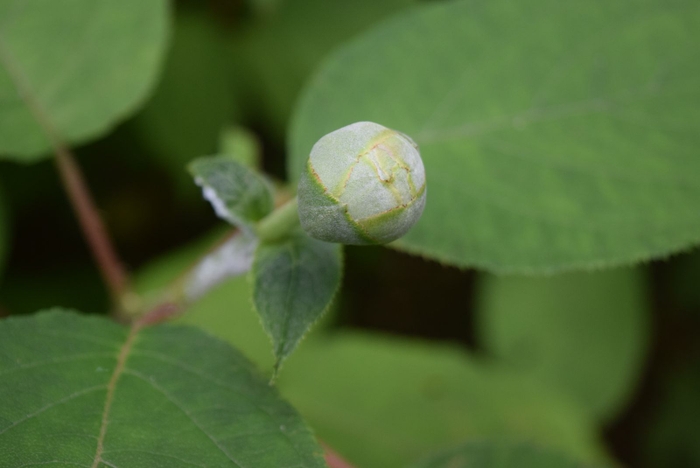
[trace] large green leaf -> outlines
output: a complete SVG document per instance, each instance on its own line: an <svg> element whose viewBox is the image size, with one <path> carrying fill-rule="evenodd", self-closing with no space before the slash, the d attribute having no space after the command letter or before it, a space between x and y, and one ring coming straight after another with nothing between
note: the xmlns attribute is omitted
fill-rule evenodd
<svg viewBox="0 0 700 468"><path fill-rule="evenodd" d="M356 465L365 468L397 468L439 449L473 438L509 436L522 438L560 450L579 460L590 461L600 459L594 424L568 398L522 374L508 371L474 359L454 347L359 334L336 334L325 338L317 337L306 342L289 360L278 382L280 390L310 423L319 437Z"/></svg>
<svg viewBox="0 0 700 468"><path fill-rule="evenodd" d="M124 467L137 468L204 466L244 466L267 467L292 466L325 467L321 450L301 419L256 372L248 361L228 345L192 328L171 325L131 330L103 319L53 310L31 318L11 319L0 321L0 373L3 383L0 389L0 466L24 466L46 464L61 466Z"/></svg>
<svg viewBox="0 0 700 468"><path fill-rule="evenodd" d="M198 9L180 8L175 16L174 31L171 49L166 60L162 78L152 98L134 121L143 137L155 151L155 155L172 174L173 178L191 190L191 185L183 168L193 158L207 154L212 154L216 151L219 133L231 117L233 111L227 68L229 61L225 60L225 42L223 32L213 17Z"/></svg>
<svg viewBox="0 0 700 468"><path fill-rule="evenodd" d="M310 238L299 229L294 234L279 242L267 244L263 243L257 249L251 274L253 281L253 300L256 309L260 315L263 327L271 338L276 359L275 374L284 360L289 356L309 330L328 309L340 285L342 273L342 249L339 244L327 243Z"/></svg>
<svg viewBox="0 0 700 468"><path fill-rule="evenodd" d="M646 291L646 276L642 270L626 268L594 273L573 273L546 278L508 277L483 276L478 283L477 291L478 303L476 308L479 339L486 349L509 365L535 375L543 381L556 386L576 399L597 419L611 419L628 399L639 380L649 344L649 306Z"/></svg>
<svg viewBox="0 0 700 468"><path fill-rule="evenodd" d="M480 440L467 443L457 447L443 451L411 466L411 468L578 468L583 468L582 464L577 463L558 453L550 451L523 442Z"/></svg>
<svg viewBox="0 0 700 468"><path fill-rule="evenodd" d="M56 134L71 143L79 143L104 133L132 112L143 100L154 85L166 45L169 7L167 0L127 0L116 2L105 0L69 0L58 2L42 0L0 0L0 154L21 161L32 161L42 158L50 147L46 132L39 124L51 127Z"/></svg>
<svg viewBox="0 0 700 468"><path fill-rule="evenodd" d="M253 232L254 224L272 211L274 205L271 189L266 180L256 172L231 158L224 156L198 158L189 165L189 169L196 182L202 189L204 197L211 203L217 215L235 226Z"/></svg>
<svg viewBox="0 0 700 468"><path fill-rule="evenodd" d="M619 0L593 0L585 2L496 0L430 3L390 20L337 51L322 67L300 99L290 131L290 177L297 179L313 144L326 133L356 121L373 121L409 134L420 146L427 172L428 201L422 219L395 247L461 266L475 266L501 272L538 272L629 263L684 249L700 240L700 195L698 145L700 141L700 61L695 44L700 40L700 4L693 0L643 0L632 4Z"/></svg>

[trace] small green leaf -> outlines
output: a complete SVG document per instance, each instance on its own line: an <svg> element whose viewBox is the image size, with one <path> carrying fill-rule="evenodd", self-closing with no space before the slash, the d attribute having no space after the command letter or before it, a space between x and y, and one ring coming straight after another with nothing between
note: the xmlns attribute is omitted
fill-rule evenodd
<svg viewBox="0 0 700 468"><path fill-rule="evenodd" d="M262 379L247 360L229 345L192 328L172 325L129 329L103 319L56 310L31 317L0 320L0 373L3 383L0 387L0 466L54 465L97 467L116 466L134 468L206 466L305 467L325 467L322 451L297 413Z"/></svg>
<svg viewBox="0 0 700 468"><path fill-rule="evenodd" d="M281 242L271 244L263 243L257 248L252 271L254 304L261 318L262 324L272 341L275 360L275 375L284 360L289 356L312 326L329 307L335 294L339 288L342 274L342 249L340 245L316 240L305 235L300 229Z"/></svg>
<svg viewBox="0 0 700 468"><path fill-rule="evenodd" d="M464 267L475 266L498 272L547 272L624 264L667 255L700 242L700 158L696 157L700 139L700 70L696 44L700 41L700 2L647 0L636 3L602 0L585 2L493 0L484 2L456 1L425 3L378 26L335 52L323 65L300 98L291 124L289 178L298 180L314 143L327 133L356 121L373 121L410 135L420 147L427 174L428 199L423 217L407 235L395 243L395 247Z"/></svg>
<svg viewBox="0 0 700 468"><path fill-rule="evenodd" d="M411 468L584 468L584 465L573 461L569 458L558 453L525 443L508 441L478 440L447 450L427 458L411 466ZM590 468L590 464L585 466Z"/></svg>
<svg viewBox="0 0 700 468"><path fill-rule="evenodd" d="M46 128L71 144L80 143L103 134L134 111L154 86L167 43L169 3L165 0L125 0L117 2L88 0L75 0L59 2L36 0L0 1L0 156L26 162L42 159L50 147Z"/></svg>
<svg viewBox="0 0 700 468"><path fill-rule="evenodd" d="M471 438L498 437L513 437L552 447L584 462L596 462L602 458L595 423L566 396L526 375L478 360L454 346L356 333L335 333L326 337L316 335L288 360L278 382L279 390L300 412L321 438L356 466L367 468L399 468L444 447L460 443Z"/></svg>
<svg viewBox="0 0 700 468"><path fill-rule="evenodd" d="M235 226L252 231L254 223L269 214L273 208L273 197L268 183L257 173L233 159L223 156L199 158L189 165L189 169L197 184L202 188L204 197L211 203L217 215Z"/></svg>
<svg viewBox="0 0 700 468"><path fill-rule="evenodd" d="M485 348L509 365L529 373L571 395L598 420L608 421L617 414L631 395L639 380L649 344L650 327L649 318L650 308L646 292L646 276L643 270L626 268L594 273L574 273L545 278L483 276L478 283L476 309L479 338Z"/></svg>

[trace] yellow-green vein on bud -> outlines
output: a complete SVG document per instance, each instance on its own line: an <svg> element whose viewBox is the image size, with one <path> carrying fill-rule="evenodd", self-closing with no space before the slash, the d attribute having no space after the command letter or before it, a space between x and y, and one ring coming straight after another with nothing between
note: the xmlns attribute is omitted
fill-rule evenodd
<svg viewBox="0 0 700 468"><path fill-rule="evenodd" d="M380 244L390 242L404 235L419 219L424 209L426 198L425 170L416 144L406 135L373 122L358 122L337 130L321 138L313 147L305 170L302 174L298 190L299 216L302 227L311 236L323 241L347 244Z"/></svg>

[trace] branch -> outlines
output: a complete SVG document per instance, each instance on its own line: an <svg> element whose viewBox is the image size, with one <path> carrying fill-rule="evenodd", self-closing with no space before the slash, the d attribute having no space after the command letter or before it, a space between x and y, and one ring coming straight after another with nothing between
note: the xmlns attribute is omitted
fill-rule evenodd
<svg viewBox="0 0 700 468"><path fill-rule="evenodd" d="M72 154L64 147L59 144L52 144L56 155L56 164L70 201L77 216L86 240L90 248L105 283L114 299L119 303L128 292L128 278L122 264L119 260L110 238L104 225L80 170Z"/></svg>
<svg viewBox="0 0 700 468"><path fill-rule="evenodd" d="M9 75L30 112L47 138L52 149L56 156L55 161L65 189L78 219L85 237L105 283L116 303L122 306L128 295L128 277L121 263L118 258L80 170L73 155L64 144L48 115L39 102L35 98L26 78L12 56L6 48L4 43L0 38L0 63L4 64Z"/></svg>

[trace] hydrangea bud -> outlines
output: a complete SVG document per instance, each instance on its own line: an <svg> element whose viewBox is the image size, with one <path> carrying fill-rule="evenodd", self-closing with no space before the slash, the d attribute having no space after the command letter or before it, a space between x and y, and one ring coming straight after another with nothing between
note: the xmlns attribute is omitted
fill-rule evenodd
<svg viewBox="0 0 700 468"><path fill-rule="evenodd" d="M425 170L416 144L406 135L371 122L358 122L339 129L321 138L313 147L306 168L301 177L298 190L299 216L303 228L310 236L324 241L348 244L378 244L390 242L404 235L419 219L424 209L426 198Z"/></svg>

